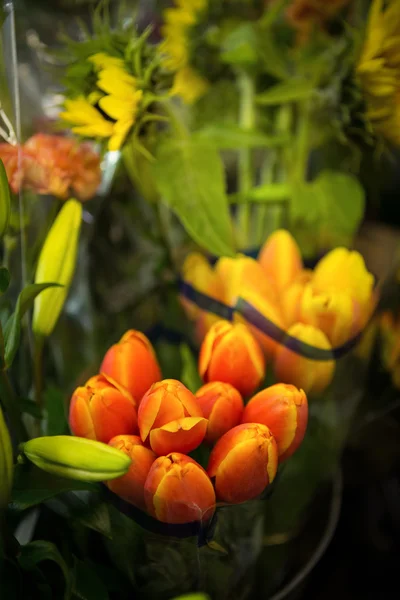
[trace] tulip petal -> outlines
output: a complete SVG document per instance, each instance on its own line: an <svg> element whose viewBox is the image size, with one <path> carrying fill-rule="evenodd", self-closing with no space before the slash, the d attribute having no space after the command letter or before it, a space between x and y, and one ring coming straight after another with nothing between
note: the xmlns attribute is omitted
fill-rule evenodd
<svg viewBox="0 0 400 600"><path fill-rule="evenodd" d="M204 438L207 430L207 419L200 417L186 417L167 424L160 428L152 430L150 434L150 445L153 451L159 455L165 455L174 452L189 453L200 445Z"/></svg>

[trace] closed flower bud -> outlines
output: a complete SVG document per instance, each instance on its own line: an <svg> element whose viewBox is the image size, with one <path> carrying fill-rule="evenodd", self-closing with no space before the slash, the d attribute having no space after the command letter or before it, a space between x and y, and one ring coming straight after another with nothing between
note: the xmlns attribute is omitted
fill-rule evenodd
<svg viewBox="0 0 400 600"><path fill-rule="evenodd" d="M276 301L276 296L274 287L266 277L262 267L255 259L243 255L237 255L235 258L223 257L218 260L216 264L215 270L220 280L222 281L224 293L223 298L225 302L231 306L235 304L238 297L242 297L246 290L255 290L262 296L271 301Z"/></svg>
<svg viewBox="0 0 400 600"><path fill-rule="evenodd" d="M145 483L145 499L148 512L154 517L163 522L172 524L185 523L196 521L209 521L215 509L215 493L211 482L207 474L199 464L189 457L179 453L170 453L169 455L160 457L153 463Z"/></svg>
<svg viewBox="0 0 400 600"><path fill-rule="evenodd" d="M6 507L9 501L13 477L13 454L10 435L0 406L0 512Z"/></svg>
<svg viewBox="0 0 400 600"><path fill-rule="evenodd" d="M210 444L214 443L226 432L240 423L243 411L243 401L241 395L234 387L227 383L217 382L211 382L201 387L196 393L196 398L202 410L204 417L208 419L207 431L205 441Z"/></svg>
<svg viewBox="0 0 400 600"><path fill-rule="evenodd" d="M10 217L11 209L10 194L8 181L6 171L2 161L0 159L0 240L4 235L8 227Z"/></svg>
<svg viewBox="0 0 400 600"><path fill-rule="evenodd" d="M201 346L199 360L199 372L204 382L218 381L229 383L234 387L244 396L251 395L259 386L265 375L265 360L259 344L246 326L240 323L232 323L221 319L213 325L206 336Z"/></svg>
<svg viewBox="0 0 400 600"><path fill-rule="evenodd" d="M315 290L322 293L327 292L344 292L350 295L358 304L363 314L368 311L373 291L374 282L374 278L372 274L368 272L363 257L356 251L351 251L345 248L339 247L330 252L320 260L314 271L312 283Z"/></svg>
<svg viewBox="0 0 400 600"><path fill-rule="evenodd" d="M260 495L268 484L272 482L276 474L278 462L278 454L276 442L267 426L256 423L247 423L236 426L220 438L212 451L207 470L209 477L215 480L215 487L217 499L225 502L238 503L253 499Z"/></svg>
<svg viewBox="0 0 400 600"><path fill-rule="evenodd" d="M42 470L61 477L77 480L93 482L110 480L121 476L128 472L131 462L129 456L117 449L100 442L71 436L51 436L32 439L22 445L22 451L29 460Z"/></svg>
<svg viewBox="0 0 400 600"><path fill-rule="evenodd" d="M157 361L153 347L147 337L141 332L134 330L128 330L118 343L114 345L107 351L100 368L100 372L104 373L126 388L131 394L139 406L142 397L150 387L154 383L158 381L162 378L160 368Z"/></svg>
<svg viewBox="0 0 400 600"><path fill-rule="evenodd" d="M275 439L278 449L279 461L281 462L291 456L301 444L305 434L308 418L308 407L307 398L304 392L291 385L278 383L265 389L254 396L245 407L242 420L243 423L260 423L266 425L270 430Z"/></svg>
<svg viewBox="0 0 400 600"><path fill-rule="evenodd" d="M303 267L301 255L300 251L296 242L288 231L282 229L274 232L267 240L262 248L258 257L259 262L268 278L272 282L279 293L281 292L296 279Z"/></svg>
<svg viewBox="0 0 400 600"><path fill-rule="evenodd" d="M152 450L160 456L174 452L188 453L198 447L205 437L207 426L207 422L195 397L181 382L174 380L164 380L153 385L143 398L138 410L138 421L141 438L144 442L149 439Z"/></svg>
<svg viewBox="0 0 400 600"><path fill-rule="evenodd" d="M256 289L247 288L243 293L241 297L247 302L264 317L282 329L285 329L285 322L282 315L281 310L277 303L270 300L264 296L262 296ZM243 315L236 314L236 319L240 322L244 322L248 327L262 348L267 359L273 356L278 346L278 344L269 336L263 333L259 328L254 326L247 321Z"/></svg>
<svg viewBox="0 0 400 600"><path fill-rule="evenodd" d="M144 446L139 436L129 435L118 435L110 440L109 445L125 453L132 461L127 473L121 477L113 480L107 483L110 490L125 500L144 511L146 510L144 495L144 488L145 482L151 467L157 457L150 449Z"/></svg>
<svg viewBox="0 0 400 600"><path fill-rule="evenodd" d="M208 260L201 254L197 252L193 252L187 256L182 268L182 276L185 282L189 283L198 291L208 295L213 298L218 300L222 300L222 285L216 273L211 266ZM182 298L182 303L190 319L197 319L204 311L189 300Z"/></svg>
<svg viewBox="0 0 400 600"><path fill-rule="evenodd" d="M77 200L69 200L63 206L55 220L46 238L40 254L35 276L35 283L56 283L64 287L54 287L44 290L35 298L32 327L35 334L42 336L49 336L53 331L66 299L75 269L82 212L82 205Z"/></svg>
<svg viewBox="0 0 400 600"><path fill-rule="evenodd" d="M313 325L323 331L333 346L339 346L343 344L359 332L364 324L359 304L345 291L316 292L311 283L305 286L299 305L300 320L305 323Z"/></svg>
<svg viewBox="0 0 400 600"><path fill-rule="evenodd" d="M134 434L138 432L136 406L134 400L129 392L121 386L101 375L97 375L88 380L85 386L78 387L72 395L69 413L69 421L72 432L77 436L108 443L110 439L120 434Z"/></svg>
<svg viewBox="0 0 400 600"><path fill-rule="evenodd" d="M274 365L274 372L277 380L284 383L292 384L301 389L307 394L319 394L325 390L332 380L335 370L335 361L332 353L332 360L325 360L311 359L303 356L283 344L276 353ZM326 335L319 329L311 325L307 325L302 323L297 323L289 328L288 335L316 348L330 351L332 347Z"/></svg>

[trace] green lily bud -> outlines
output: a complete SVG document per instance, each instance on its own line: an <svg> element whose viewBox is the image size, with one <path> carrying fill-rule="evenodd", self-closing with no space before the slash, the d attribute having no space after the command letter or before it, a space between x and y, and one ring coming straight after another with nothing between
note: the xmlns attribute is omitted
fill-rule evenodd
<svg viewBox="0 0 400 600"><path fill-rule="evenodd" d="M57 283L64 287L53 287L45 290L35 298L32 328L34 333L40 336L48 336L52 333L66 299L72 279L76 263L79 235L82 217L82 205L74 198L65 203L56 218L47 236L41 251L35 277L35 283Z"/></svg>
<svg viewBox="0 0 400 600"><path fill-rule="evenodd" d="M8 503L12 486L13 470L13 455L11 441L8 429L1 408L0 409L0 511L6 507Z"/></svg>
<svg viewBox="0 0 400 600"><path fill-rule="evenodd" d="M8 227L10 216L11 210L11 206L9 186L6 172L2 161L0 159L0 239L2 238L6 231Z"/></svg>
<svg viewBox="0 0 400 600"><path fill-rule="evenodd" d="M71 479L93 482L111 480L126 474L131 464L131 459L123 452L106 444L84 438L68 436L50 436L33 439L23 444L21 448L26 457L38 467L45 471L58 476Z"/></svg>

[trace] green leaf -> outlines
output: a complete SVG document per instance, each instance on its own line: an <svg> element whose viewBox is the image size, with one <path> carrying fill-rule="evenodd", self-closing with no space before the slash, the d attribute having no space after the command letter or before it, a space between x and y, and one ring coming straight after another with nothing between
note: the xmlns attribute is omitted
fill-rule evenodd
<svg viewBox="0 0 400 600"><path fill-rule="evenodd" d="M25 287L19 295L15 311L8 320L4 329L5 351L5 359L6 369L11 366L19 345L21 329L21 322L22 318L28 309L32 306L35 299L42 291L50 287L63 287L56 283L45 283L41 284L32 284Z"/></svg>
<svg viewBox="0 0 400 600"><path fill-rule="evenodd" d="M241 66L245 65L256 64L258 57L257 49L258 43L258 38L255 30L253 24L249 23L245 23L232 30L225 38L222 46L221 55L222 62Z"/></svg>
<svg viewBox="0 0 400 600"><path fill-rule="evenodd" d="M232 232L228 204L228 200L225 190L224 170L220 156L213 145L185 140L167 140L160 145L157 155L157 160L153 167L153 172L159 189L165 203L178 215L187 231L196 242L210 252L218 256L224 255L233 256Z"/></svg>
<svg viewBox="0 0 400 600"><path fill-rule="evenodd" d="M17 465L14 469L14 477L12 493L12 508L19 510L23 510L42 503L49 499L66 492L80 490L86 490L95 492L99 490L98 484L72 480L59 477L47 473L30 464L25 465Z"/></svg>
<svg viewBox="0 0 400 600"><path fill-rule="evenodd" d="M180 345L180 351L183 367L182 366L181 380L188 389L194 393L202 386L202 382L198 370L197 363L196 359L187 344L184 343Z"/></svg>
<svg viewBox="0 0 400 600"><path fill-rule="evenodd" d="M363 217L365 206L365 196L363 188L357 178L349 174L325 169L313 182L293 186L291 212L294 222L306 223L312 225L314 233L325 246L342 243L347 243L355 233Z"/></svg>
<svg viewBox="0 0 400 600"><path fill-rule="evenodd" d="M73 597L82 600L108 600L109 595L105 586L94 570L86 561L84 562L74 558L73 582L72 589Z"/></svg>
<svg viewBox="0 0 400 600"><path fill-rule="evenodd" d="M45 435L51 436L64 434L68 432L68 424L66 414L66 409L64 403L64 395L62 391L54 386L48 386L44 392L44 402L46 419L45 426Z"/></svg>
<svg viewBox="0 0 400 600"><path fill-rule="evenodd" d="M216 125L207 126L195 132L192 137L195 141L206 142L214 145L220 149L229 149L265 147L274 147L281 146L288 142L289 137L284 135L268 136L257 131L245 130L233 125L215 124Z"/></svg>
<svg viewBox="0 0 400 600"><path fill-rule="evenodd" d="M112 536L108 504L104 501L100 493L95 493L84 490L74 490L50 499L45 503L52 511L61 516L68 521L72 520L109 538L113 537Z"/></svg>
<svg viewBox="0 0 400 600"><path fill-rule="evenodd" d="M18 401L19 407L22 413L28 414L37 419L42 419L43 415L41 410L37 404L32 400L28 398L19 398Z"/></svg>
<svg viewBox="0 0 400 600"><path fill-rule="evenodd" d="M308 99L314 93L315 85L312 81L301 79L291 79L291 80L279 83L256 96L256 103L263 105L278 105L286 103L302 101Z"/></svg>
<svg viewBox="0 0 400 600"><path fill-rule="evenodd" d="M72 582L67 564L64 560L57 548L53 543L47 541L37 540L30 543L24 546L21 546L19 558L19 562L21 567L26 570L32 570L36 568L37 564L46 561L53 561L59 566L64 576L66 587L64 598L68 599L70 596L70 590Z"/></svg>
<svg viewBox="0 0 400 600"><path fill-rule="evenodd" d="M10 281L10 274L7 268L3 267L0 267L0 293L5 293L8 288Z"/></svg>

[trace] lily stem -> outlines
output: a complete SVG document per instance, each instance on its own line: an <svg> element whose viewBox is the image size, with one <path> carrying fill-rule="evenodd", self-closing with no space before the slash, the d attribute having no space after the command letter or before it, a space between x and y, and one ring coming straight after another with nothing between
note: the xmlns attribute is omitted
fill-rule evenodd
<svg viewBox="0 0 400 600"><path fill-rule="evenodd" d="M243 203L238 210L238 234L241 246L249 246L250 224L250 216L251 204L247 195L253 186L252 152L250 148L243 148L239 151L238 164L238 186L240 195L243 197ZM238 83L240 99L239 125L244 130L252 130L255 125L255 91L253 79L245 72L240 72L238 79Z"/></svg>

